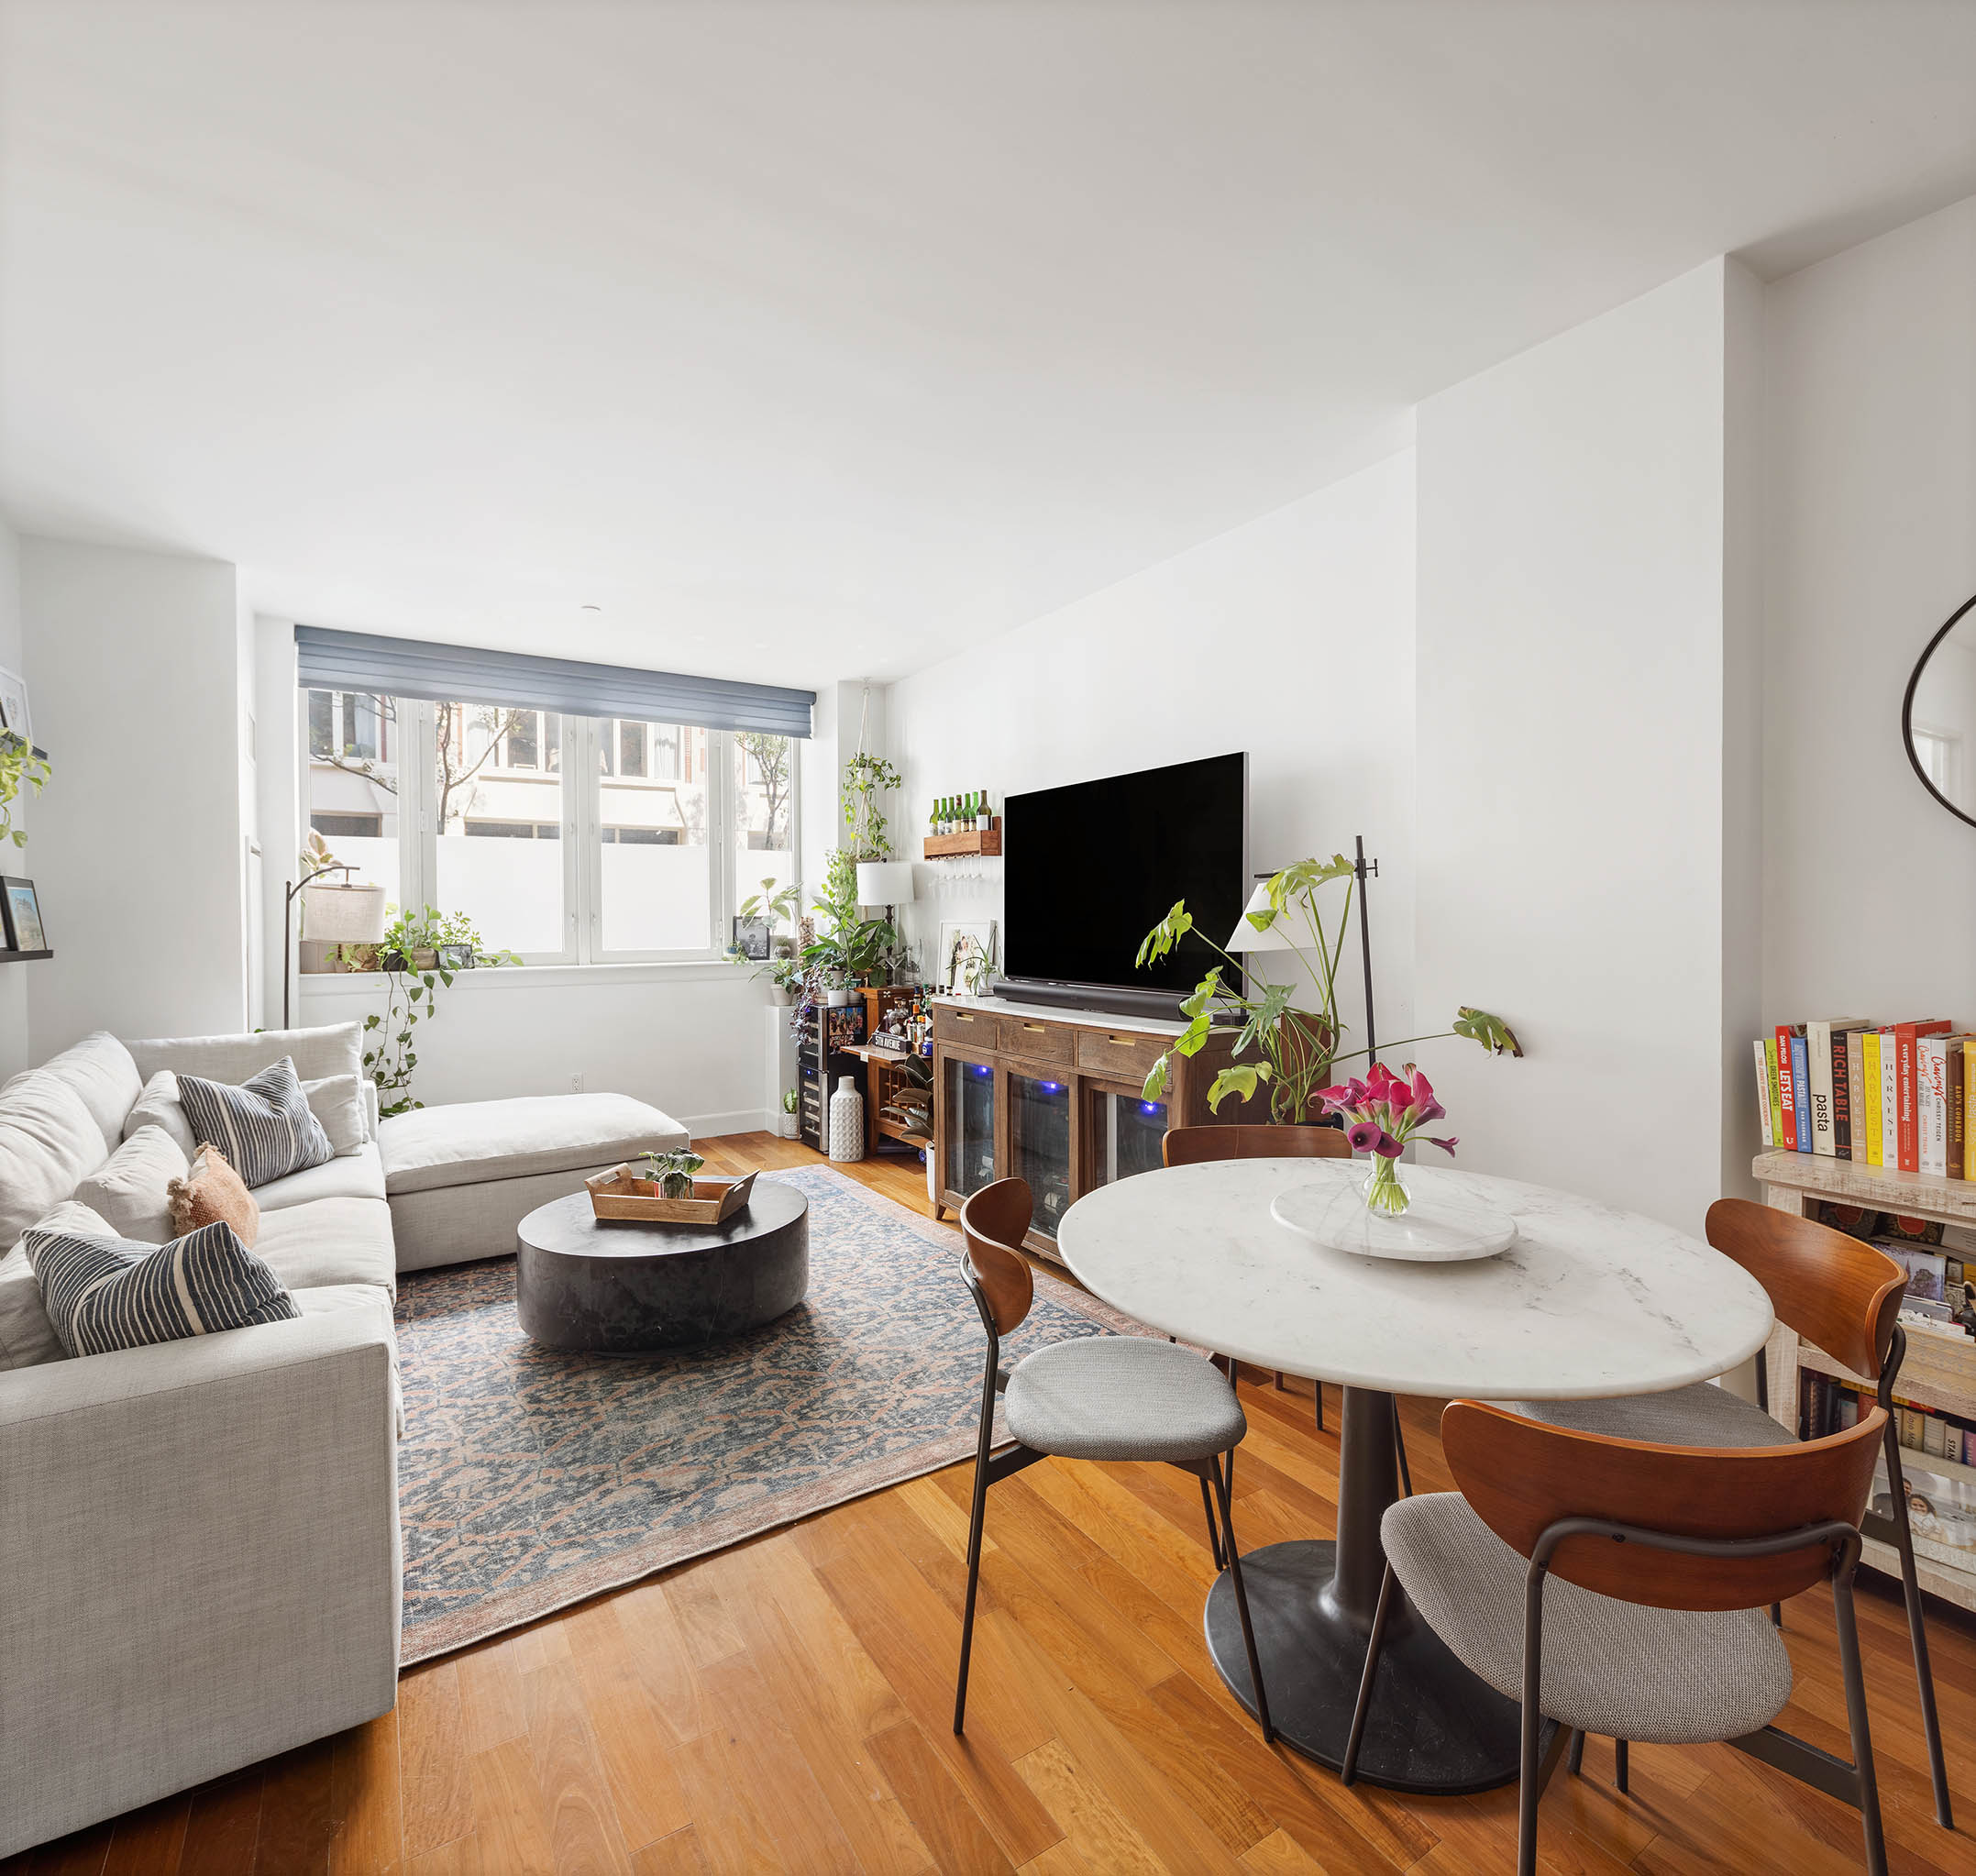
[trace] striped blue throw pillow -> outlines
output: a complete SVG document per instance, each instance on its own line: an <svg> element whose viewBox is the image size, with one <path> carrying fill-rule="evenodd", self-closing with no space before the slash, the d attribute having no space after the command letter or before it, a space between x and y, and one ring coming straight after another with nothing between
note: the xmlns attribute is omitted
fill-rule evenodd
<svg viewBox="0 0 1976 1876"><path fill-rule="evenodd" d="M179 1096L196 1141L218 1147L249 1189L331 1160L335 1153L326 1131L311 1109L291 1057L283 1057L237 1087L182 1074L178 1075Z"/></svg>
<svg viewBox="0 0 1976 1876"><path fill-rule="evenodd" d="M301 1312L269 1264L242 1245L228 1225L220 1220L161 1246L37 1228L26 1231L22 1241L56 1337L71 1357L85 1356L299 1317Z"/></svg>

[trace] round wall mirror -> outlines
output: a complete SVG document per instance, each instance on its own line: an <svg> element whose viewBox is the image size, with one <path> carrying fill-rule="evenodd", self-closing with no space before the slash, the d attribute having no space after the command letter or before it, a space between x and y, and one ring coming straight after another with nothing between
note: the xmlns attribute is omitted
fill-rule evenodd
<svg viewBox="0 0 1976 1876"><path fill-rule="evenodd" d="M1953 612L1930 641L1910 678L1903 705L1903 734L1909 758L1923 782L1945 808L1976 826L1976 595Z"/></svg>

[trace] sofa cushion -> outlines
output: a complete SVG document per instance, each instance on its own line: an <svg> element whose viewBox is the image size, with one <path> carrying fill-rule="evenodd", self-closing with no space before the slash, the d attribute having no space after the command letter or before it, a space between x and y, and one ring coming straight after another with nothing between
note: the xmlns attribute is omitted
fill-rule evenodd
<svg viewBox="0 0 1976 1876"><path fill-rule="evenodd" d="M53 1057L34 1073L49 1075L72 1086L94 1118L110 1150L125 1137L124 1120L141 1092L142 1084L134 1061L125 1045L107 1031L94 1032Z"/></svg>
<svg viewBox="0 0 1976 1876"><path fill-rule="evenodd" d="M257 1251L291 1290L349 1284L370 1284L395 1296L395 1262L390 1210L382 1199L340 1197L263 1213Z"/></svg>
<svg viewBox="0 0 1976 1876"><path fill-rule="evenodd" d="M596 1093L520 1098L425 1108L383 1120L378 1131L388 1193L398 1194L614 1164L647 1151L669 1152L690 1144L687 1131L662 1111L624 1094Z"/></svg>
<svg viewBox="0 0 1976 1876"><path fill-rule="evenodd" d="M215 1223L160 1247L37 1225L22 1239L57 1336L71 1356L94 1355L297 1318L301 1313L272 1269L240 1243L225 1223Z"/></svg>
<svg viewBox="0 0 1976 1876"><path fill-rule="evenodd" d="M82 1097L70 1083L39 1069L17 1076L0 1091L0 1243L12 1245L29 1226L72 1195L78 1183L108 1158L108 1149L97 1123Z"/></svg>
<svg viewBox="0 0 1976 1876"><path fill-rule="evenodd" d="M145 1126L116 1148L104 1164L77 1185L73 1197L103 1219L115 1237L160 1245L182 1234L173 1228L168 1186L187 1176L188 1160L172 1138L159 1126ZM243 1241L251 1248L250 1235Z"/></svg>
<svg viewBox="0 0 1976 1876"><path fill-rule="evenodd" d="M259 1239L259 1207L219 1148L207 1142L200 1147L186 1176L172 1180L166 1190L172 1236L182 1235L214 1222L226 1222L243 1244L252 1250Z"/></svg>
<svg viewBox="0 0 1976 1876"><path fill-rule="evenodd" d="M385 1197L384 1177L377 1146L367 1143L350 1154L335 1157L320 1164L270 1182L258 1188L253 1195L263 1213L330 1197L357 1197L381 1199Z"/></svg>
<svg viewBox="0 0 1976 1876"><path fill-rule="evenodd" d="M335 1155L354 1154L370 1138L367 1110L361 1091L366 1079L351 1074L304 1081L302 1086L310 1108L327 1136Z"/></svg>
<svg viewBox="0 0 1976 1876"><path fill-rule="evenodd" d="M324 1027L204 1037L138 1040L127 1044L138 1070L147 1083L162 1068L224 1083L237 1084L286 1055L292 1060L301 1079L316 1079L361 1072L361 1024L354 1021Z"/></svg>
<svg viewBox="0 0 1976 1876"><path fill-rule="evenodd" d="M334 1156L328 1137L311 1109L292 1061L284 1057L235 1086L184 1073L179 1074L179 1095L196 1139L219 1145L249 1189L321 1164Z"/></svg>
<svg viewBox="0 0 1976 1876"><path fill-rule="evenodd" d="M0 1372L68 1358L48 1314L24 1244L17 1244L0 1258ZM114 1236L103 1219L72 1199L60 1206L37 1223L38 1227L102 1237Z"/></svg>
<svg viewBox="0 0 1976 1876"><path fill-rule="evenodd" d="M142 1126L155 1126L164 1131L178 1145L189 1162L199 1143L179 1098L177 1077L171 1070L161 1070L149 1078L138 1101L130 1109L124 1123L123 1136L127 1142Z"/></svg>

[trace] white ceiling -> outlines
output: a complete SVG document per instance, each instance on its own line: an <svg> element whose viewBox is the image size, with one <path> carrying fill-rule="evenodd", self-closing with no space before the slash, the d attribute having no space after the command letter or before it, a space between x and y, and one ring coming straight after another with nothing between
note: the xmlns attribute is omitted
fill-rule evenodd
<svg viewBox="0 0 1976 1876"><path fill-rule="evenodd" d="M1776 273L1976 189L1976 6L1966 0L1430 0L802 4L328 4L5 0L0 11L0 504L23 529L206 553L240 564L258 604L313 622L789 681L900 674L1054 607L1309 491L1401 442L1419 398L1727 249Z"/></svg>

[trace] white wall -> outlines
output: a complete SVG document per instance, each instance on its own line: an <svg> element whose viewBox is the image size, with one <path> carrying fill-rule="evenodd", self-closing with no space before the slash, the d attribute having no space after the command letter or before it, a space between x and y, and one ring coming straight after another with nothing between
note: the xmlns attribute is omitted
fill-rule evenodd
<svg viewBox="0 0 1976 1876"><path fill-rule="evenodd" d="M1976 831L1937 805L1912 771L1900 740L1900 700L1915 658L1947 616L1976 590L1976 198L1970 198L1773 284L1768 293L1764 1023L1846 1012L1899 1019L1935 1013L1976 1024Z"/></svg>
<svg viewBox="0 0 1976 1876"><path fill-rule="evenodd" d="M30 1060L28 995L30 973L48 967L45 963L0 965L0 1080L28 1065ZM20 540L12 529L0 521L0 665L23 674L23 657L20 610ZM18 877L32 877L39 851L31 842L25 849L7 843L0 852L0 869ZM33 822L32 791L26 790L11 806L13 827L29 829Z"/></svg>
<svg viewBox="0 0 1976 1876"><path fill-rule="evenodd" d="M1346 480L1008 635L893 685L888 701L889 751L907 778L893 819L914 854L934 794L987 786L998 806L1007 794L1245 748L1250 754L1250 854L1257 870L1343 849L1361 833L1382 867L1371 904L1379 1027L1388 1037L1407 1034L1413 1016L1413 456L1405 450ZM918 899L904 920L923 967L933 965L940 920L1002 916L999 877L958 882L934 864L916 866ZM1341 1010L1355 1031L1363 1021L1355 937Z"/></svg>
<svg viewBox="0 0 1976 1876"><path fill-rule="evenodd" d="M129 1036L237 1031L246 1021L237 618L235 568L213 560L28 538L22 543L20 614L37 739L50 753L55 778L37 805L30 855L54 959L28 966L30 1054L39 1061L95 1027Z"/></svg>
<svg viewBox="0 0 1976 1876"><path fill-rule="evenodd" d="M1754 293L1733 263L1716 261L1430 400L1419 410L1418 789L1419 877L1415 970L1422 1010L1437 1018L1467 1002L1497 1011L1526 1033L1529 1058L1504 1062L1448 1043L1432 1059L1466 1167L1559 1185L1695 1230L1754 1129L1740 1081L1731 1101L1725 1053L1753 1003L1753 919L1747 885L1754 768L1732 745L1756 735L1749 646L1756 627L1748 556L1727 530L1749 525L1748 461L1739 456L1733 491L1725 468L1732 369L1747 370ZM1751 417L1741 386L1734 387L1739 436Z"/></svg>

